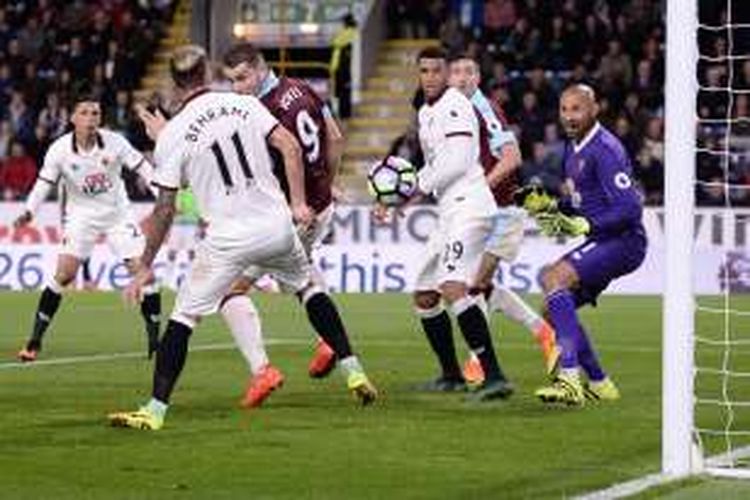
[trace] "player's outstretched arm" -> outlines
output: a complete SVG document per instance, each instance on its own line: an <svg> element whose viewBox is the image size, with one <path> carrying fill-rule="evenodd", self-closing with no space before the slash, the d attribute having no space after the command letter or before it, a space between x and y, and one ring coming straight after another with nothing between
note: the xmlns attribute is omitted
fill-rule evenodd
<svg viewBox="0 0 750 500"><path fill-rule="evenodd" d="M38 177L26 201L25 208L23 212L14 220L14 227L23 227L31 221L38 208L45 200L54 184L44 178Z"/></svg>
<svg viewBox="0 0 750 500"><path fill-rule="evenodd" d="M312 224L314 218L314 214L307 205L306 201L305 182L305 175L302 162L302 149L294 136L285 128L280 124L273 129L268 140L271 145L280 151L283 158L286 176L289 187L290 202L294 218L299 223L306 227Z"/></svg>

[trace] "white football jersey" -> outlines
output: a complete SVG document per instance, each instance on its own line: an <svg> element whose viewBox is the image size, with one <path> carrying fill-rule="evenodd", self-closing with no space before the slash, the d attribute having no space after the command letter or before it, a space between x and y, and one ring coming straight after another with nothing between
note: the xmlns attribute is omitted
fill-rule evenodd
<svg viewBox="0 0 750 500"><path fill-rule="evenodd" d="M143 155L138 151L120 134L104 129L98 129L96 137L96 144L88 151L83 151L75 143L73 132L65 134L52 143L46 154L39 178L52 184L62 181L66 196L66 202L63 208L63 219L82 219L106 225L110 221L119 219L127 212L129 202L121 175L123 167L136 171L144 161Z"/></svg>
<svg viewBox="0 0 750 500"><path fill-rule="evenodd" d="M200 214L208 223L207 236L224 240L241 241L269 230L279 229L279 224L291 223L291 214L277 180L273 173L267 138L279 123L255 97L226 92L205 91L194 96L167 124L158 137L154 154L155 166L154 184L161 188L175 189L188 186L192 188Z"/></svg>
<svg viewBox="0 0 750 500"><path fill-rule="evenodd" d="M479 142L480 132L478 118L472 104L461 92L454 88L448 88L435 102L423 104L418 113L419 137L425 160L424 169L435 169L428 174L440 178L442 172L439 171L441 155L446 155L449 147L456 147L447 140L453 136L467 136L472 138L469 146L471 150L460 156L471 159L464 165L451 165L451 169L460 169L463 173L434 194L437 198L440 211L471 210L483 215L491 213L494 209L495 203L486 181L483 169L480 163L480 149Z"/></svg>

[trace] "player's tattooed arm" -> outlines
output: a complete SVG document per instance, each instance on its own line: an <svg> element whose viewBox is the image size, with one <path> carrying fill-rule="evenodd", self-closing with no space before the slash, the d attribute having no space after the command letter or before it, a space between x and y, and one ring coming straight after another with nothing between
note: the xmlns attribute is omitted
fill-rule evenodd
<svg viewBox="0 0 750 500"><path fill-rule="evenodd" d="M176 200L177 190L164 188L160 188L158 196L150 218L150 226L146 233L146 245L141 259L141 263L143 267L149 268L153 262L172 224L176 211Z"/></svg>

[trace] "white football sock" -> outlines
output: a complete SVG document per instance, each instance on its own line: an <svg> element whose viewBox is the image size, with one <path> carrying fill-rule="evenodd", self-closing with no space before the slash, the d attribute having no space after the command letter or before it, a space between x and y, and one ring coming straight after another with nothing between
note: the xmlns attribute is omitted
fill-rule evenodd
<svg viewBox="0 0 750 500"><path fill-rule="evenodd" d="M236 344L247 362L251 371L255 376L269 361L264 346L259 315L255 307L249 297L244 295L235 295L224 302L220 311L234 338Z"/></svg>
<svg viewBox="0 0 750 500"><path fill-rule="evenodd" d="M164 277L164 285L173 290L177 290L178 286L176 282L177 266L177 257L173 260L167 260L166 265L166 271Z"/></svg>
<svg viewBox="0 0 750 500"><path fill-rule="evenodd" d="M489 300L489 304L492 310L499 310L508 318L523 325L533 333L535 334L543 320L539 314L523 301L520 296L505 286L498 286L494 288Z"/></svg>
<svg viewBox="0 0 750 500"><path fill-rule="evenodd" d="M364 373L363 369L356 355L352 355L339 361L339 365L342 369L342 372L346 380L350 374L355 373Z"/></svg>

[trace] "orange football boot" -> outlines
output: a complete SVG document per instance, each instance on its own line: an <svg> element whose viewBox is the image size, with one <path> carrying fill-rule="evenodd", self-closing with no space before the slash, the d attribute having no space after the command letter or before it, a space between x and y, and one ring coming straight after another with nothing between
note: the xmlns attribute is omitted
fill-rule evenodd
<svg viewBox="0 0 750 500"><path fill-rule="evenodd" d="M314 356L309 364L308 371L310 378L324 378L333 370L336 364L336 356L334 351L326 342L321 339L318 339Z"/></svg>
<svg viewBox="0 0 750 500"><path fill-rule="evenodd" d="M252 408L259 407L274 391L282 386L284 381L284 375L272 365L268 364L262 368L258 374L252 377L241 404L244 408Z"/></svg>

